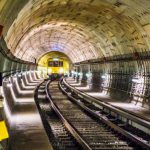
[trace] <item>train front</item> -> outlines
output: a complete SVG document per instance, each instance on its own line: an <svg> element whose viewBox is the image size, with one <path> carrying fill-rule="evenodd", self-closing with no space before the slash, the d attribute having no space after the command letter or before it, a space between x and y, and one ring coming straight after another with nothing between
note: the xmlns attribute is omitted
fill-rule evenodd
<svg viewBox="0 0 150 150"><path fill-rule="evenodd" d="M46 54L39 59L38 64L38 69L39 73L43 75L46 79L47 77L49 78L60 77L64 75L68 75L69 73L70 68L71 66L71 62L69 58L64 54L60 52L50 52Z"/></svg>

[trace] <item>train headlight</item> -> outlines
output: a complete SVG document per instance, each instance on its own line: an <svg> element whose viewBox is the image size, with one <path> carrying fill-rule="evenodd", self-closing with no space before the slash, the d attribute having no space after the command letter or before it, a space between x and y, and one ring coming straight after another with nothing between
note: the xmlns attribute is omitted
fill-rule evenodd
<svg viewBox="0 0 150 150"><path fill-rule="evenodd" d="M52 69L50 67L48 70L48 74L51 74L52 73Z"/></svg>
<svg viewBox="0 0 150 150"><path fill-rule="evenodd" d="M62 69L61 67L59 70L59 73L63 73L64 71L63 67Z"/></svg>

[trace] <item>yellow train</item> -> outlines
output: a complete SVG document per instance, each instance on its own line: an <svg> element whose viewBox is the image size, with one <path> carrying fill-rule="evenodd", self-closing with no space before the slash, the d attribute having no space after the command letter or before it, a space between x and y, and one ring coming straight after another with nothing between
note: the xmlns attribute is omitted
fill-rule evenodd
<svg viewBox="0 0 150 150"><path fill-rule="evenodd" d="M60 60L52 59L54 60L49 60L48 63L48 74L64 74L68 73L69 67L68 61L67 63L65 60L58 59Z"/></svg>
<svg viewBox="0 0 150 150"><path fill-rule="evenodd" d="M40 58L39 62L38 63L38 70L46 77L47 75L58 74L62 75L70 73L69 72L69 61L67 57L63 54L56 52L58 53L54 52L53 53L51 52L47 54Z"/></svg>

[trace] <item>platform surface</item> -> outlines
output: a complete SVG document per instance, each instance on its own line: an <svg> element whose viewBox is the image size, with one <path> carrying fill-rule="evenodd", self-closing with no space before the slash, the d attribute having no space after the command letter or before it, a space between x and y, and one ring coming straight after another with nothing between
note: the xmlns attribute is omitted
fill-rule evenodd
<svg viewBox="0 0 150 150"><path fill-rule="evenodd" d="M10 137L8 142L9 144L9 150L52 150L52 148L44 128L42 123L40 115L35 103L33 95L29 97L26 96L31 92L35 92L32 90L28 93L26 90L26 93L22 91L22 97L16 98L13 100L15 104L14 105L12 110L11 113L8 113L7 111L6 115L9 121L8 120L9 124L10 132L9 131ZM11 91L12 93L12 90L6 89L9 87L5 87L6 96L7 95L11 95L10 92ZM13 99L13 97L9 96L8 99ZM8 109L5 109L5 113L6 111Z"/></svg>
<svg viewBox="0 0 150 150"><path fill-rule="evenodd" d="M94 92L94 90L91 90L86 86L81 85L75 81L72 77L67 78L66 80L70 85L83 92L91 96L101 100L114 106L118 108L122 108L121 109L129 112L136 115L137 116L141 117L141 118L146 120L149 121L150 121L150 110L146 108L142 107L124 100L123 101L119 100L113 99L108 95L104 94L100 92Z"/></svg>
<svg viewBox="0 0 150 150"><path fill-rule="evenodd" d="M23 104L19 104L15 106L15 111L12 117L12 121L10 135L9 143L10 147L10 150L50 150L52 149L47 136L44 128L41 121L40 116L34 102L30 102L30 103Z"/></svg>

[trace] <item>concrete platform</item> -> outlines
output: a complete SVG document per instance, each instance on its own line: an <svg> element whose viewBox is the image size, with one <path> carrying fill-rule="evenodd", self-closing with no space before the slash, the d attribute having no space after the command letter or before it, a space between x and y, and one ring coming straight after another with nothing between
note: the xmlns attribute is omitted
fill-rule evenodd
<svg viewBox="0 0 150 150"><path fill-rule="evenodd" d="M18 104L14 107L14 111L12 117L10 129L9 149L10 150L50 150L52 149L47 136L45 132L45 130L42 124L40 116L36 107L34 101L33 101L29 103L22 103Z"/></svg>
<svg viewBox="0 0 150 150"><path fill-rule="evenodd" d="M18 91L22 94L18 97L13 96L12 92L14 92L14 86L10 87L8 87L6 82L6 86L4 83L5 103L5 107L4 105L6 116L8 121L9 131L10 137L8 141L8 149L11 150L52 150L52 148L44 128L42 123L41 118L35 103L34 98L32 93L29 98L29 93L34 92L33 90L25 90ZM35 85L34 88L36 87Z"/></svg>
<svg viewBox="0 0 150 150"><path fill-rule="evenodd" d="M110 96L103 93L99 92L89 89L89 87L85 86L82 85L76 82L73 78L70 77L66 79L67 82L72 86L73 86L79 90L91 96L101 100L102 101L103 101L112 105L123 110L130 112L130 113L139 117L145 120L150 121L150 110L146 108L142 107L130 102L127 100L122 100L112 99Z"/></svg>

